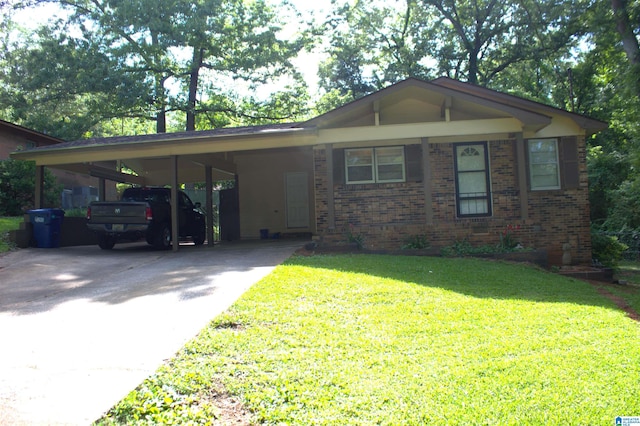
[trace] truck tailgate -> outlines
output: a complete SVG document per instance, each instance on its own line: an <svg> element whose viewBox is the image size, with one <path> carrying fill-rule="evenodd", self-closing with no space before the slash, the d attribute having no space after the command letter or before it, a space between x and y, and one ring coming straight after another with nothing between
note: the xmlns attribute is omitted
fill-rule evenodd
<svg viewBox="0 0 640 426"><path fill-rule="evenodd" d="M101 224L147 224L147 219L146 215L148 204L145 202L128 202L124 203L112 202L91 203L91 217L88 223Z"/></svg>

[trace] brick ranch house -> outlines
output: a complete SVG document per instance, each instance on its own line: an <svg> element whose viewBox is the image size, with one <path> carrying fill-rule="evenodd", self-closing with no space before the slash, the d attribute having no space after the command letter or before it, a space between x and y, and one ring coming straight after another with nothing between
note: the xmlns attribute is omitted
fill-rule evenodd
<svg viewBox="0 0 640 426"><path fill-rule="evenodd" d="M606 123L528 100L446 78L431 81L405 80L305 122L206 131L86 140L14 153L14 157L35 160L39 166L77 169L78 162L90 168L94 161L119 160L137 172L136 184L202 182L232 176L237 182L231 215L236 213L240 239L257 238L265 228L271 233L311 233L321 245L345 244L348 232L362 235L366 249L399 249L408 237L424 235L433 247L442 247L466 238L472 245L497 244L501 234L509 225L518 229L513 236L525 246L561 254L563 244L570 244L574 264L590 264L591 251L585 139L606 128ZM93 175L125 181L117 172L99 173Z"/></svg>

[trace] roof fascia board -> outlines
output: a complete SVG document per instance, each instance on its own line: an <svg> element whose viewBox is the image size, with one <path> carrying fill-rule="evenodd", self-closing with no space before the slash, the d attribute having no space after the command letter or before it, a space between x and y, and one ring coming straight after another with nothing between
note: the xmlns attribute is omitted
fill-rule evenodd
<svg viewBox="0 0 640 426"><path fill-rule="evenodd" d="M496 119L489 119L443 122L419 123L409 124L359 127L332 129L320 129L317 144L356 142L365 141L370 142L382 140L394 140L400 138L405 139L427 137L459 137L475 135L479 136L495 134L523 132L523 123L514 118L500 118Z"/></svg>
<svg viewBox="0 0 640 426"><path fill-rule="evenodd" d="M37 165L57 165L81 162L92 162L138 158L145 158L162 157L174 155L185 155L227 152L288 147L308 146L316 144L316 129L303 129L305 132L275 132L268 135L260 134L250 134L241 139L241 135L218 137L179 139L109 144L78 146L52 147L15 152L11 154L12 158L35 161Z"/></svg>

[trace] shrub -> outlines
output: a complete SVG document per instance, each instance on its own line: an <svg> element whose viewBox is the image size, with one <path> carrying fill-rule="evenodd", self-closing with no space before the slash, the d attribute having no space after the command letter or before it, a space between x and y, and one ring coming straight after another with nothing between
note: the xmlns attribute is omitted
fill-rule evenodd
<svg viewBox="0 0 640 426"><path fill-rule="evenodd" d="M411 236L406 239L405 243L402 247L402 249L426 249L430 247L430 244L425 234L417 235Z"/></svg>
<svg viewBox="0 0 640 426"><path fill-rule="evenodd" d="M457 240L450 246L443 247L441 250L441 255L445 257L461 257L482 254L490 254L503 252L498 246L490 245L482 245L474 248L466 238L462 240Z"/></svg>
<svg viewBox="0 0 640 426"><path fill-rule="evenodd" d="M0 216L17 216L23 214L26 210L33 209L35 205L35 181L36 167L34 162L15 160L10 159L0 161ZM55 207L60 206L62 187L56 183L55 177L45 168L44 185L44 207Z"/></svg>
<svg viewBox="0 0 640 426"><path fill-rule="evenodd" d="M591 237L592 243L592 256L594 263L609 267L616 267L624 252L628 247L627 245L620 242L616 236L607 235L604 233L596 231L592 231Z"/></svg>

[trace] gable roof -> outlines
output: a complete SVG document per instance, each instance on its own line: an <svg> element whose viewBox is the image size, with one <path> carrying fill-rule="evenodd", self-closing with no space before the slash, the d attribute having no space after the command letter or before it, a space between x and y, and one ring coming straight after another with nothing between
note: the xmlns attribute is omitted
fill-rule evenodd
<svg viewBox="0 0 640 426"><path fill-rule="evenodd" d="M511 116L519 119L524 123L532 125L548 125L552 119L547 115L493 101L491 98L479 97L426 81L414 78L409 78L349 103L303 123L305 125L314 125L320 127L329 124L338 118L354 110L370 108L371 105L404 91L409 91L413 97L416 93L416 89L424 92L436 102L441 101L446 102L446 98L454 98L474 104L481 104L504 116Z"/></svg>
<svg viewBox="0 0 640 426"><path fill-rule="evenodd" d="M527 99L468 83L461 82L447 77L441 77L431 81L431 83L440 86L449 88L459 92L466 93L479 97L492 99L496 102L520 108L545 112L549 114L557 114L565 116L571 119L582 128L586 130L589 135L608 128L608 123L582 115Z"/></svg>
<svg viewBox="0 0 640 426"><path fill-rule="evenodd" d="M426 81L414 78L409 78L373 93L358 99L303 123L304 126L311 125L321 128L339 122L340 118L360 110L369 110L382 100L400 92L410 90L413 96L416 89L429 94L436 102L442 100L443 104L449 98L485 107L497 114L502 114L519 119L526 126L537 129L550 124L552 115L561 115L569 118L590 134L607 128L607 123L557 108L515 96L480 87L469 83L462 82L445 77L442 77L431 81Z"/></svg>
<svg viewBox="0 0 640 426"><path fill-rule="evenodd" d="M2 120L0 120L0 131L10 133L16 134L24 138L40 144L45 144L49 145L54 144L58 144L64 142L64 140L39 132L35 131L19 125Z"/></svg>

